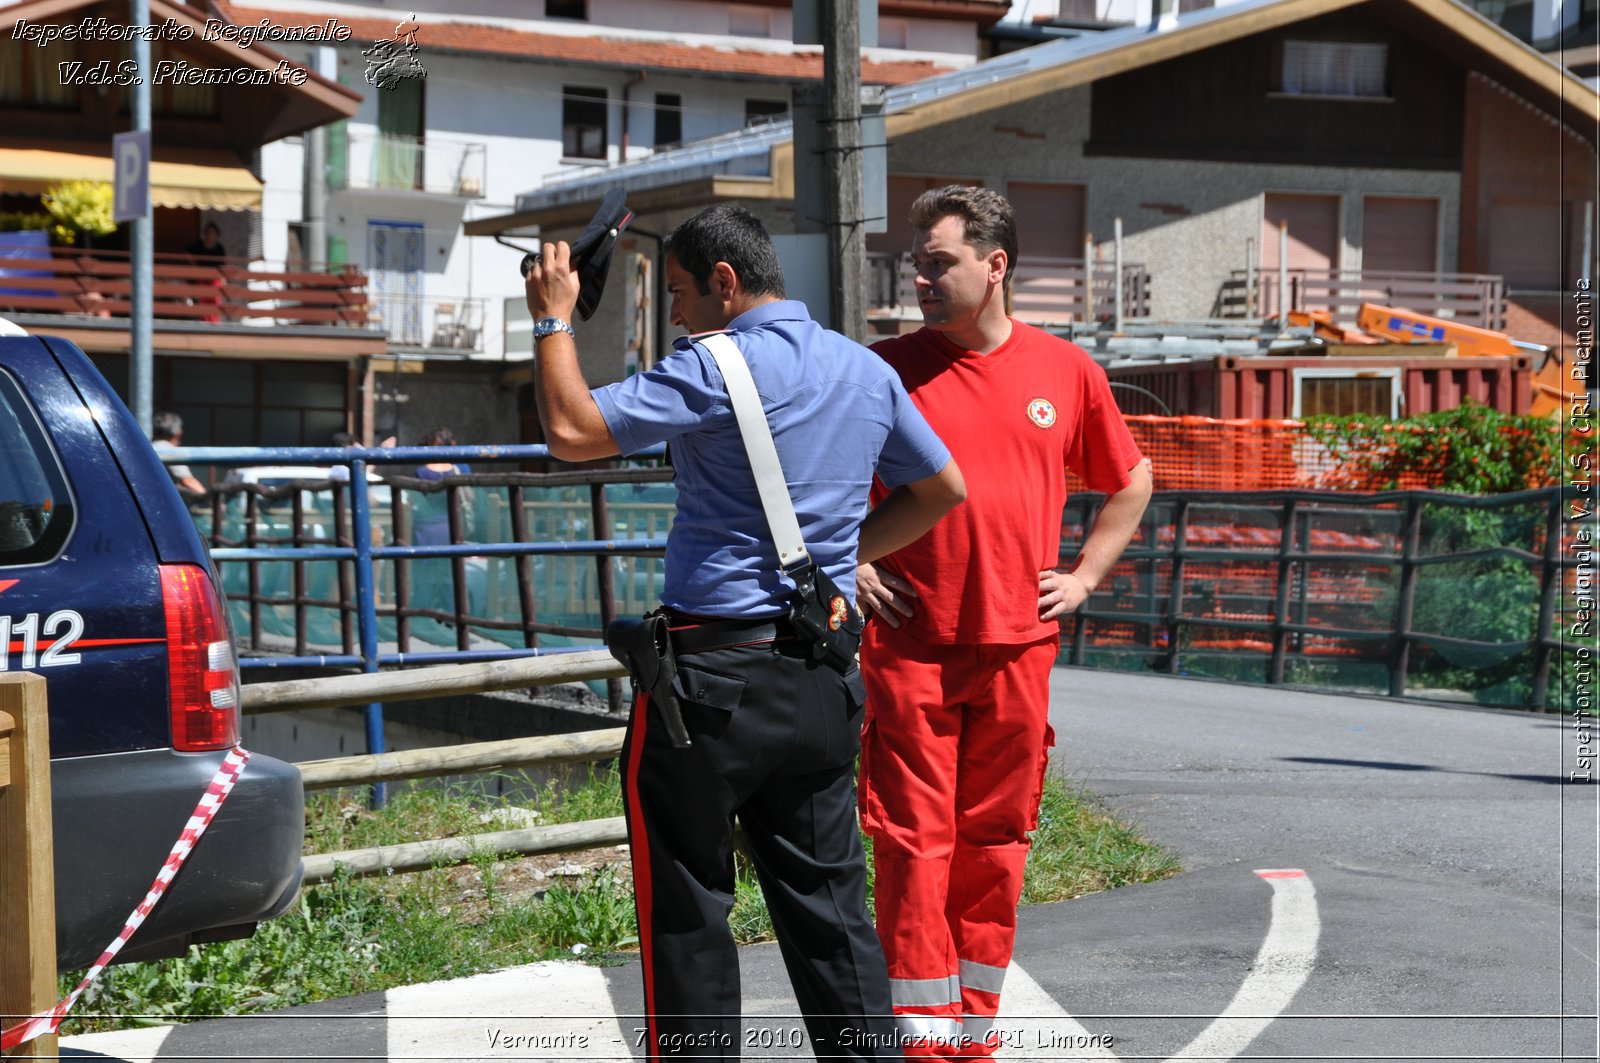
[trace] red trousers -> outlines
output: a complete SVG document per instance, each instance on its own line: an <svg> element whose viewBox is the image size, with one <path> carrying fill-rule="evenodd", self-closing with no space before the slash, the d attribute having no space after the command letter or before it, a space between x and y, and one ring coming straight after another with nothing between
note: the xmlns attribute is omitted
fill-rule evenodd
<svg viewBox="0 0 1600 1063"><path fill-rule="evenodd" d="M986 1058L995 1048L994 1024L1005 972L1010 962L1030 829L1036 828L1043 776L1054 737L1048 722L1049 676L1059 648L1057 638L1027 644L935 645L873 622L862 646L862 661L868 696L862 746L860 794L862 825L874 842L876 919L888 966L895 1015L908 1057Z"/></svg>

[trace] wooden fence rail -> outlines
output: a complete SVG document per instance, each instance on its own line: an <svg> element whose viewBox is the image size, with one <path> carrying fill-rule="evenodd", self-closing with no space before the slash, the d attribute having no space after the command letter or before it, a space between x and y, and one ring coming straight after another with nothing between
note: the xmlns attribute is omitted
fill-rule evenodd
<svg viewBox="0 0 1600 1063"><path fill-rule="evenodd" d="M53 845L46 684L41 676L20 673L0 677L0 1029L50 1009L56 1002L56 936L54 894ZM54 1057L57 1053L57 1037L48 1034L7 1052L5 1056Z"/></svg>
<svg viewBox="0 0 1600 1063"><path fill-rule="evenodd" d="M366 276L352 266L335 271L302 270L267 272L204 256L157 255L152 265L152 315L158 319L181 319L216 322L242 322L260 318L280 324L368 327ZM12 257L0 264L0 310L125 317L131 313L131 261L125 252L55 248L37 250L30 258Z"/></svg>
<svg viewBox="0 0 1600 1063"><path fill-rule="evenodd" d="M623 668L605 651L584 651L563 655L246 685L243 691L243 710L254 713L421 699L447 694L513 689L625 675ZM298 764L306 789L320 789L461 774L480 774L525 767L610 759L621 752L624 728L611 729L309 761ZM624 820L614 818L307 856L304 861L304 882L313 883L332 879L341 866L354 877L468 863L481 852L536 854L574 851L626 842Z"/></svg>

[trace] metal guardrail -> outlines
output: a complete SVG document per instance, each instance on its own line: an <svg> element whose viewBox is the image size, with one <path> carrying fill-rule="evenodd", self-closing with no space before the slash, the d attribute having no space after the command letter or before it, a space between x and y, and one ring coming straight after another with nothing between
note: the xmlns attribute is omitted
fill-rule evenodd
<svg viewBox="0 0 1600 1063"><path fill-rule="evenodd" d="M1484 497L1426 491L1156 492L1139 535L1089 602L1063 625L1064 657L1077 666L1110 655L1135 659L1158 671L1180 675L1195 657L1226 655L1259 665L1268 684L1292 682L1291 667L1354 660L1382 668L1387 695L1404 697L1415 688L1419 651L1494 664L1529 653L1527 708L1559 709L1561 668L1592 652L1593 633L1574 637L1561 617L1592 615L1594 568L1590 548L1596 516L1586 489L1568 485ZM1099 496L1073 495L1068 505L1068 529L1090 527ZM1501 612L1493 617L1473 600L1492 592ZM1490 618L1500 638L1474 637ZM1498 536L1489 526L1501 519L1511 534ZM1070 529L1063 550L1072 551Z"/></svg>
<svg viewBox="0 0 1600 1063"><path fill-rule="evenodd" d="M1496 654L1533 652L1533 707L1548 707L1558 661L1578 649L1561 622L1570 601L1586 564L1574 532L1595 516L1577 487L1478 498L1413 491L1362 495L1327 491L1157 493L1138 538L1092 599L1062 627L1068 663L1086 665L1091 654L1119 653L1142 657L1146 666L1176 674L1194 653L1234 653L1260 661L1269 683L1290 681L1292 663L1352 655L1378 659L1388 675L1390 695L1407 694L1419 646ZM620 677L624 670L603 651L506 650L514 659L484 660L472 649L428 655L377 653L375 560L495 554L525 559L551 551L592 553L603 570L608 558L624 552L660 552L663 539L416 546L373 544L369 490L349 492L350 524L336 511L334 528L352 530L353 542L217 548L219 562L339 560L354 565L361 653L334 657L287 659L297 663L360 665L363 674L249 684L242 693L245 711L254 713L350 705L367 706L369 753L299 764L307 788L372 785L378 799L387 782L613 758L621 751L622 728L388 753L383 751L381 705L385 702ZM1537 624L1526 638L1492 641L1423 630L1418 623L1419 584L1429 569L1484 561L1526 566L1536 587ZM602 820L308 856L306 881L329 879L340 867L357 876L464 862L485 851L550 854L622 843L627 837L621 820ZM368 465L439 461L544 461L547 448L528 446L343 450L328 448L183 449L163 455L170 462L229 464L346 464L353 483L365 483ZM1427 552L1423 524L1433 510L1484 512L1519 508L1530 512L1526 541ZM573 484L661 474L657 471L611 469L595 473L487 474L515 490L529 476ZM1078 494L1068 502L1064 548L1072 551L1072 526L1089 527L1100 496ZM301 492L327 482L298 482L248 495L247 507L264 497L292 495L297 529L303 516ZM452 659L452 665L380 672L380 665ZM1383 616L1366 627L1348 622L1354 610ZM460 499L451 500L452 538L460 539ZM1236 514L1225 528L1206 515L1219 509ZM606 528L604 507L597 511L597 528ZM311 603L297 586L297 608Z"/></svg>
<svg viewBox="0 0 1600 1063"><path fill-rule="evenodd" d="M572 629L540 622L529 590L532 559L544 554L586 555L595 557L600 627L576 633L597 637L615 616L616 597L610 558L662 555L666 538L612 539L604 484L661 480L671 473L649 469L612 469L582 472L477 474L431 482L396 476L379 481L374 467L444 462L515 463L551 461L547 446L539 445L370 448L292 447L223 448L187 447L162 452L165 462L223 466L345 467L349 476L341 482L297 480L274 489L241 484L234 493L245 496L243 524L248 536L255 533L262 497L290 497L290 542L254 546L225 539L227 492L218 492L212 501L212 557L221 569L238 562L250 563L249 605L260 608L259 562L292 563L295 570L293 604L297 614L296 650L305 651L304 611L314 605L333 606L355 623L346 627L346 653L243 658L241 667L358 667L368 675L387 665L532 657L571 650L538 645L540 633ZM519 494L529 485L585 485L590 489L593 538L573 541L530 541ZM394 542L375 543L372 494L384 486L445 493L450 542L415 546L405 505L394 506ZM421 653L380 650L378 563L393 562L397 597L390 609L404 648L408 623L419 617L456 623L456 649ZM465 567L469 558L504 558L517 567L519 618L515 621L471 615ZM461 492L470 482L500 481L512 497L509 514L515 542L467 543ZM411 563L431 559L450 560L454 610L448 611L409 605L407 581ZM330 560L350 567L350 579L341 574L338 601L313 599L308 592L307 565ZM333 488L330 536L319 540L306 536L306 489ZM469 626L495 624L523 632L524 647L472 648ZM382 705L375 702L366 705L366 750L373 755L385 751ZM620 685L610 681L612 708L622 708ZM365 490L349 490L350 483L367 485Z"/></svg>

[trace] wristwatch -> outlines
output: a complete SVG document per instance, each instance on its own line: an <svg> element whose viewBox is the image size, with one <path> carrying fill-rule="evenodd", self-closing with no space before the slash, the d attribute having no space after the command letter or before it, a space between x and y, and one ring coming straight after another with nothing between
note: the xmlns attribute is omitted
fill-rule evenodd
<svg viewBox="0 0 1600 1063"><path fill-rule="evenodd" d="M548 316L538 319L533 326L533 336L536 341L558 332L564 332L575 337L574 331L569 323L565 320L557 317Z"/></svg>

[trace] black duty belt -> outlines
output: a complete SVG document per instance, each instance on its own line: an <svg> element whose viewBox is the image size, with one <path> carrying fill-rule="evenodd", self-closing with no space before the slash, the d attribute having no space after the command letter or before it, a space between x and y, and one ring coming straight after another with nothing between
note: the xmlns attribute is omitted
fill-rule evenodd
<svg viewBox="0 0 1600 1063"><path fill-rule="evenodd" d="M709 652L714 650L764 644L798 637L786 616L755 620L704 620L677 613L670 613L670 635L674 652L679 655Z"/></svg>
<svg viewBox="0 0 1600 1063"><path fill-rule="evenodd" d="M756 620L716 620L660 611L639 618L613 621L606 629L606 645L614 657L628 668L637 692L648 694L651 703L660 714L673 745L683 749L692 745L673 686L678 656L734 647L761 645L797 637L789 618L779 617Z"/></svg>

